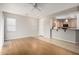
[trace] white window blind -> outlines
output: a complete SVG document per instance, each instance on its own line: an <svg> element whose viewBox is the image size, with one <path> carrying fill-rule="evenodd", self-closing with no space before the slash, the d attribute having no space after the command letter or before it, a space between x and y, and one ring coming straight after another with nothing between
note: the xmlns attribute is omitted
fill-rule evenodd
<svg viewBox="0 0 79 59"><path fill-rule="evenodd" d="M6 22L7 24L7 31L16 31L16 19L14 18L10 18L8 17Z"/></svg>

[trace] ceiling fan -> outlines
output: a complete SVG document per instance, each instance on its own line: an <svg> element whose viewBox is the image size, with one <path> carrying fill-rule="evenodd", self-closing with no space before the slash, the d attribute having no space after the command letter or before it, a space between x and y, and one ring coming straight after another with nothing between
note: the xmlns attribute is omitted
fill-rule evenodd
<svg viewBox="0 0 79 59"><path fill-rule="evenodd" d="M39 3L33 3L32 6L33 4L33 9L31 10L37 9L38 11L42 11L41 10L38 6Z"/></svg>

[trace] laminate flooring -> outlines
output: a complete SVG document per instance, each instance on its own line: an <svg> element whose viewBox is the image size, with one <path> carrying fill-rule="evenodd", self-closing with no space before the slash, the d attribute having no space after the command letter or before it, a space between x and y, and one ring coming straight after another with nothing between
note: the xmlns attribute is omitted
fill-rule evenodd
<svg viewBox="0 0 79 59"><path fill-rule="evenodd" d="M2 49L2 55L76 55L77 53L71 51L60 47L56 45L43 41L38 39L39 38L33 37L25 37L27 38L23 38L11 40L5 41L4 45Z"/></svg>

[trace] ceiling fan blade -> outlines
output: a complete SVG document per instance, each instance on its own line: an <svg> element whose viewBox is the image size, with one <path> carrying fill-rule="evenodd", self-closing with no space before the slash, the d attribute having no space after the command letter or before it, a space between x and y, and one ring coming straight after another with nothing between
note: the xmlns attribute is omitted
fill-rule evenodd
<svg viewBox="0 0 79 59"><path fill-rule="evenodd" d="M42 10L38 7L38 3L34 3L32 4L33 6L32 12L34 9L38 9L36 10L40 11Z"/></svg>
<svg viewBox="0 0 79 59"><path fill-rule="evenodd" d="M33 8L32 11L35 9L39 11L41 11L41 8L40 10L37 6L37 8Z"/></svg>
<svg viewBox="0 0 79 59"><path fill-rule="evenodd" d="M40 11L42 11L37 7L36 9Z"/></svg>

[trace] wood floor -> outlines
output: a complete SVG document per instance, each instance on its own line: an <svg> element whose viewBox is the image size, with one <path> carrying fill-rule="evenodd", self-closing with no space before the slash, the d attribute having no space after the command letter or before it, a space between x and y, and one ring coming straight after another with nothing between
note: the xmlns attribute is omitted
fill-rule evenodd
<svg viewBox="0 0 79 59"><path fill-rule="evenodd" d="M15 40L6 41L3 47L2 52L3 55L73 55L78 54L73 52L60 47L46 42L38 39L34 37L26 37L28 38L24 38Z"/></svg>

